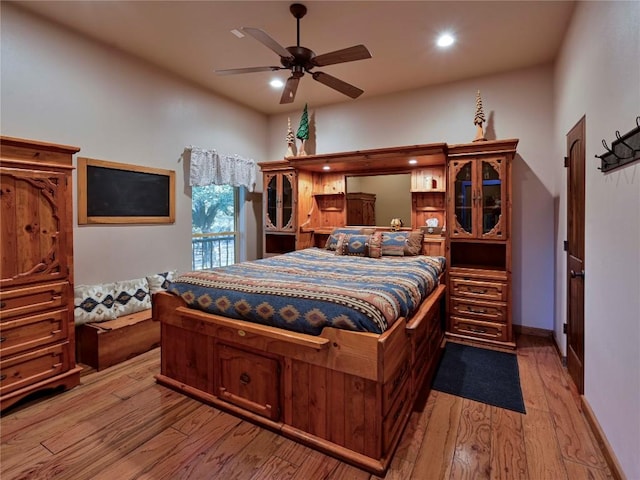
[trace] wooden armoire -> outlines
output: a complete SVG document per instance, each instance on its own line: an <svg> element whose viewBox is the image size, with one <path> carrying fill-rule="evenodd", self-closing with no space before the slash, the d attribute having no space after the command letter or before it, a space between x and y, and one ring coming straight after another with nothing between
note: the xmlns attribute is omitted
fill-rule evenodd
<svg viewBox="0 0 640 480"><path fill-rule="evenodd" d="M3 410L36 391L57 388L71 388L79 384L81 368L75 364L75 348L73 270L72 157L80 148L0 136L0 232L1 236L0 269L0 409Z"/></svg>

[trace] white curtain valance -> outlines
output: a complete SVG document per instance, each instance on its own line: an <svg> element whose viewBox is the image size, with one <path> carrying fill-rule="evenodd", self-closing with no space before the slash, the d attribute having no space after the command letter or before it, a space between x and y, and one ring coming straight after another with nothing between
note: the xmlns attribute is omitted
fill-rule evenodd
<svg viewBox="0 0 640 480"><path fill-rule="evenodd" d="M196 186L219 185L244 186L251 192L254 190L256 182L256 164L254 160L245 158L238 155L224 155L218 154L216 150L207 150L192 146L185 149L190 153L190 186Z"/></svg>

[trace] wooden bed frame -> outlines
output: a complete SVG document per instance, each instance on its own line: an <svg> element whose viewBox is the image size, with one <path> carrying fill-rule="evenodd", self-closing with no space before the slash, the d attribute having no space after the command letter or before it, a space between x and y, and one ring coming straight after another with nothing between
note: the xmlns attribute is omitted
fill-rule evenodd
<svg viewBox="0 0 640 480"><path fill-rule="evenodd" d="M277 432L287 437L376 474L384 474L390 463L416 399L423 386L430 383L441 355L444 335L445 282L441 277L441 282L410 319L400 319L383 334L355 332L327 327L318 337L219 316L188 308L180 297L167 293L155 294L153 300L153 320L161 322L161 373L155 377L157 382Z"/></svg>

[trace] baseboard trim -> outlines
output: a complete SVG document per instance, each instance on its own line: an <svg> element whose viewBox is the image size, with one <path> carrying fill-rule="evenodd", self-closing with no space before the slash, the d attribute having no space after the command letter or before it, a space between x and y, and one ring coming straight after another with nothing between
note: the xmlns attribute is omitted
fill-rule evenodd
<svg viewBox="0 0 640 480"><path fill-rule="evenodd" d="M584 395L580 395L582 409L585 417L602 451L606 461L615 479L620 480L626 480L627 478L622 469L613 450L606 437L593 411L587 401Z"/></svg>

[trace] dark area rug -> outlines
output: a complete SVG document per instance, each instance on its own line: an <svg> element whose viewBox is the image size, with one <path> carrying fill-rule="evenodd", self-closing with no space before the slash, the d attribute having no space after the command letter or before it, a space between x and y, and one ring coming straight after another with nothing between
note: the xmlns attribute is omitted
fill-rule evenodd
<svg viewBox="0 0 640 480"><path fill-rule="evenodd" d="M516 354L485 349L451 342L447 342L444 353L435 376L432 387L436 390L522 413L526 413L520 384Z"/></svg>

